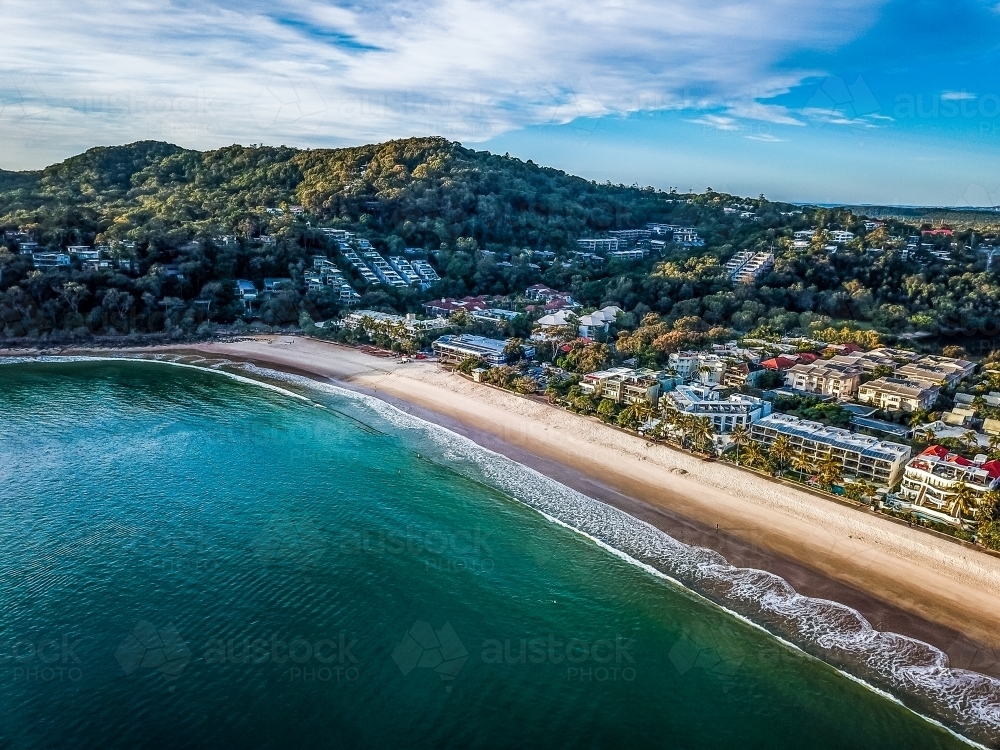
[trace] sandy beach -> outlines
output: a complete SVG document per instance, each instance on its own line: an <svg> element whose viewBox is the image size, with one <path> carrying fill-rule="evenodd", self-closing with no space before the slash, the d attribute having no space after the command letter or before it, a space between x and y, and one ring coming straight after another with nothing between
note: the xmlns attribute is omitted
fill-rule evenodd
<svg viewBox="0 0 1000 750"><path fill-rule="evenodd" d="M859 610L878 630L898 632L933 644L948 654L952 665L1000 677L1000 559L897 523L868 511L851 508L722 463L703 460L551 406L471 382L432 363L414 362L403 364L325 342L286 336L260 336L242 341L135 350L139 352L173 352L234 361L248 361L334 383L377 396L409 412L450 429L603 502L612 504L686 542L718 550L734 565L764 569L784 577L802 594L838 601ZM123 350L77 351L63 353L126 356Z"/></svg>

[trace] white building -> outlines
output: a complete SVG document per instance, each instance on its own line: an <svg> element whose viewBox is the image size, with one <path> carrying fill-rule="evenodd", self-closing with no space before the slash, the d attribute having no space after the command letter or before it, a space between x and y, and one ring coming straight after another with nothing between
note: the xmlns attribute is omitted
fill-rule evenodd
<svg viewBox="0 0 1000 750"><path fill-rule="evenodd" d="M968 511L973 512L983 504L983 493L1000 488L1000 461L988 461L986 455L979 454L974 462L952 453L943 446L936 445L929 447L912 459L906 466L899 496L912 506L957 518L962 512L955 502L959 490L963 485L974 491L975 497L969 504ZM943 520L925 512L921 513L937 520Z"/></svg>
<svg viewBox="0 0 1000 750"><path fill-rule="evenodd" d="M722 434L730 433L735 426L747 426L771 414L772 407L769 401L740 394L734 394L726 399L721 399L717 388L695 385L681 385L661 397L662 408L672 408L696 417L704 417L711 420L717 433Z"/></svg>
<svg viewBox="0 0 1000 750"><path fill-rule="evenodd" d="M772 414L751 425L751 438L767 450L778 436L785 436L794 456L800 456L815 464L830 456L840 464L844 475L867 479L880 486L891 487L897 483L902 475L904 467L911 454L910 446L880 441L873 437L851 433L846 430L825 425L785 414Z"/></svg>
<svg viewBox="0 0 1000 750"><path fill-rule="evenodd" d="M448 327L449 323L446 319L438 318L419 320L412 314L403 316L368 310L359 310L344 317L344 326L350 330L360 329L370 334L381 334L396 340L411 339L429 331L438 330Z"/></svg>
<svg viewBox="0 0 1000 750"><path fill-rule="evenodd" d="M857 400L887 411L901 411L912 412L931 409L938 397L940 390L937 386L927 386L917 382L899 378L884 377L859 385Z"/></svg>
<svg viewBox="0 0 1000 750"><path fill-rule="evenodd" d="M32 260L34 268L50 268L68 266L70 265L71 259L69 255L64 253L32 253Z"/></svg>
<svg viewBox="0 0 1000 750"><path fill-rule="evenodd" d="M644 401L654 406L659 398L661 372L645 369L635 369L619 367L585 375L580 383L580 388L583 393L598 398L608 399L616 403L632 403Z"/></svg>
<svg viewBox="0 0 1000 750"><path fill-rule="evenodd" d="M976 367L975 363L959 359L933 355L926 355L914 361L901 366L895 375L927 385L938 385L948 387L952 387L973 374Z"/></svg>
<svg viewBox="0 0 1000 750"><path fill-rule="evenodd" d="M505 351L509 340L500 340L465 334L458 335L445 335L433 342L432 347L437 354L443 364L457 364L469 358L478 358L491 365L502 365L510 362L510 357ZM533 347L522 347L522 355L527 358L534 356L535 351Z"/></svg>
<svg viewBox="0 0 1000 750"><path fill-rule="evenodd" d="M796 364L785 372L785 383L787 387L810 393L846 398L854 394L860 383L861 369L853 366L834 364L823 361L818 361L811 364Z"/></svg>
<svg viewBox="0 0 1000 750"><path fill-rule="evenodd" d="M829 231L829 239L836 244L843 244L851 241L855 238L852 232L840 230Z"/></svg>
<svg viewBox="0 0 1000 750"><path fill-rule="evenodd" d="M620 242L617 237L609 238L581 238L576 241L582 251L590 253L595 253L602 252L606 253L618 251Z"/></svg>
<svg viewBox="0 0 1000 750"><path fill-rule="evenodd" d="M726 373L727 363L725 359L713 353L695 351L671 352L668 357L668 366L685 382L696 381L704 385L717 385L721 384Z"/></svg>
<svg viewBox="0 0 1000 750"><path fill-rule="evenodd" d="M741 251L726 263L725 269L731 280L735 283L745 283L752 284L762 275L771 269L774 264L774 257L772 253Z"/></svg>

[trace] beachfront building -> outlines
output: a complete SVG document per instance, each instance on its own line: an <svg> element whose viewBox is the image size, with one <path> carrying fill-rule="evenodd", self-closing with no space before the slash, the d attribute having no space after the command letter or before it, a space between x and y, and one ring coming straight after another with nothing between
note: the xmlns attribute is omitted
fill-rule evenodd
<svg viewBox="0 0 1000 750"><path fill-rule="evenodd" d="M935 445L929 447L911 460L906 466L899 494L900 498L916 509L927 510L957 518L963 515L972 515L983 503L983 496L986 492L1000 488L1000 461L992 460L981 454L971 461L953 453L943 446ZM964 498L959 497L963 488L969 488L973 493ZM935 520L945 520L922 512Z"/></svg>
<svg viewBox="0 0 1000 750"><path fill-rule="evenodd" d="M685 382L697 381L704 385L718 385L722 383L727 369L727 363L725 359L713 353L693 351L671 352L668 357L668 367Z"/></svg>
<svg viewBox="0 0 1000 750"><path fill-rule="evenodd" d="M661 372L647 369L635 369L619 367L585 375L580 383L580 388L583 393L597 398L605 398L617 403L632 403L644 401L652 405L656 405L661 389Z"/></svg>
<svg viewBox="0 0 1000 750"><path fill-rule="evenodd" d="M438 318L419 320L412 313L404 316L369 310L360 310L351 313L344 317L344 327L350 330L362 330L371 335L383 335L395 341L412 340L417 338L423 334L448 327L449 323L446 319Z"/></svg>
<svg viewBox="0 0 1000 750"><path fill-rule="evenodd" d="M761 399L736 393L725 399L721 399L718 388L699 385L680 385L662 396L660 403L664 409L673 409L695 417L705 417L711 421L716 432L720 434L730 433L736 426L748 426L771 414L772 408L771 403Z"/></svg>
<svg viewBox="0 0 1000 750"><path fill-rule="evenodd" d="M445 335L433 342L432 347L439 357L442 364L458 364L467 359L473 358L481 360L490 365L501 365L509 363L514 356L506 350L510 340L503 340L493 339L467 334ZM529 346L522 346L522 356L526 358L534 357L535 349Z"/></svg>
<svg viewBox="0 0 1000 750"><path fill-rule="evenodd" d="M883 410L913 412L932 408L941 390L936 386L926 386L918 382L895 377L883 377L861 385L858 390L857 400Z"/></svg>
<svg viewBox="0 0 1000 750"><path fill-rule="evenodd" d="M914 361L904 365L897 370L895 375L930 386L935 385L946 387L953 387L973 374L976 367L975 363L959 359L934 355L926 355Z"/></svg>
<svg viewBox="0 0 1000 750"><path fill-rule="evenodd" d="M844 475L867 479L877 485L890 488L898 483L903 473L904 466L911 455L911 447L895 443L881 441L873 437L852 433L846 430L803 419L786 414L774 413L752 424L750 438L767 450L780 435L786 438L794 458L799 457L812 464L817 464L829 456L840 464Z"/></svg>
<svg viewBox="0 0 1000 750"><path fill-rule="evenodd" d="M785 386L804 392L846 398L854 394L860 383L861 369L847 365L834 364L824 361L818 361L810 364L799 363L788 369L785 375Z"/></svg>

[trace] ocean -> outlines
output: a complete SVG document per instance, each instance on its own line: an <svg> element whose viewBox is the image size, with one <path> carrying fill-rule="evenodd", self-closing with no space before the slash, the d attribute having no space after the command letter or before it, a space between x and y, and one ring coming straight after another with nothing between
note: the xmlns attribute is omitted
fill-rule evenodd
<svg viewBox="0 0 1000 750"><path fill-rule="evenodd" d="M997 728L995 681L950 669L931 646L871 630L852 610L803 598L769 573L733 569L715 553L683 546L661 532L469 442L368 397L247 366L225 373L152 362L76 361L0 364L0 748L97 747L363 747L952 748L970 745L936 721L988 742Z"/></svg>

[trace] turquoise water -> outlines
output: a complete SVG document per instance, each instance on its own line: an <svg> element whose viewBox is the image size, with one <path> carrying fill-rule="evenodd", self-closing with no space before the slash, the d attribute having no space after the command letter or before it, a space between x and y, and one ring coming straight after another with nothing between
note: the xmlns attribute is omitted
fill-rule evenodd
<svg viewBox="0 0 1000 750"><path fill-rule="evenodd" d="M501 492L498 478L519 469L407 424L384 408L334 393L308 393L309 401L207 372L146 362L0 365L0 748L83 747L400 747L947 748L964 746L953 735L708 602L622 559ZM525 474L508 492L538 480Z"/></svg>

